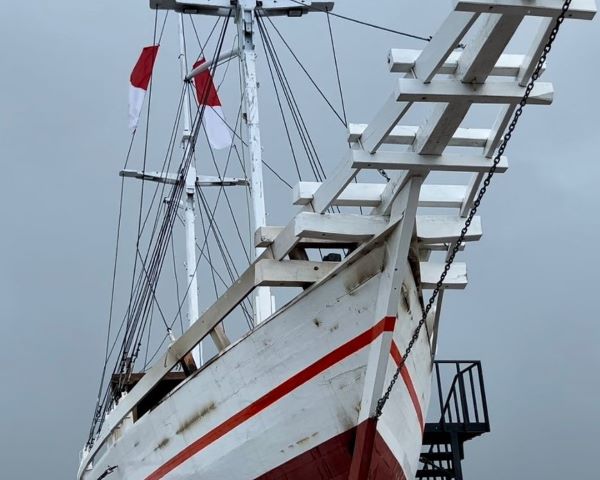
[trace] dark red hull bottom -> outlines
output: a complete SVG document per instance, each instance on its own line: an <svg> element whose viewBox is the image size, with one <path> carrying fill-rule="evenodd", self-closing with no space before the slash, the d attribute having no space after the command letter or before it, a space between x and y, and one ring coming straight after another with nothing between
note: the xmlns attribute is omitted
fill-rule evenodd
<svg viewBox="0 0 600 480"><path fill-rule="evenodd" d="M356 456L369 457L368 462L367 473L353 474L353 480L406 480L406 477L400 465L379 433L375 431L372 439L366 448L357 448L357 432L361 429L368 429L368 421L356 427L336 436L263 475L256 480L349 480L352 463L357 461Z"/></svg>

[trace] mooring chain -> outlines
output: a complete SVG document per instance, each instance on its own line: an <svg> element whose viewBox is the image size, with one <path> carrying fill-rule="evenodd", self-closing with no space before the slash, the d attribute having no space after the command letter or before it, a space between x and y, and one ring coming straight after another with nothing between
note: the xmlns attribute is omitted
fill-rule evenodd
<svg viewBox="0 0 600 480"><path fill-rule="evenodd" d="M464 226L447 259L442 273L434 289L424 310L423 315L414 331L400 362L384 394L378 401L375 414L376 420L380 417L396 382L414 345L440 291L444 281L463 242L474 217L497 169L497 167L513 133L534 86L539 77L560 27L571 4L572 0L565 0L561 12L557 18L553 29L539 59L536 67L514 114L511 122L496 153L491 166L465 221Z"/></svg>

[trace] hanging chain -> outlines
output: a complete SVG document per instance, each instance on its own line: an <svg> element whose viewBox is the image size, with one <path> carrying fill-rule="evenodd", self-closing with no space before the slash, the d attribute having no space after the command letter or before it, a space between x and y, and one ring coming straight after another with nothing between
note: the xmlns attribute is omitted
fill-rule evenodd
<svg viewBox="0 0 600 480"><path fill-rule="evenodd" d="M497 151L496 155L476 198L470 210L458 239L454 244L445 264L444 269L434 289L424 310L423 315L415 329L400 363L395 372L383 396L378 400L375 415L376 420L380 417L407 359L411 352L414 345L440 291L444 281L463 242L474 217L497 169L499 163L526 105L532 90L539 77L560 27L571 4L572 0L565 0L560 14L557 18L553 29L539 59L536 67L514 114L510 124Z"/></svg>

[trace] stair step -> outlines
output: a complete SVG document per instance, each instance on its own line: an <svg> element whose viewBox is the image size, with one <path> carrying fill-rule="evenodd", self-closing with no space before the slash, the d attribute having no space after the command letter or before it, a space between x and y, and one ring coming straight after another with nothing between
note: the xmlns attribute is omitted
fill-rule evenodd
<svg viewBox="0 0 600 480"><path fill-rule="evenodd" d="M434 461L447 460L451 461L453 459L453 455L452 452L421 452L420 457L430 461Z"/></svg>
<svg viewBox="0 0 600 480"><path fill-rule="evenodd" d="M421 469L416 472L416 478L423 478L427 479L427 478L431 479L435 478L450 479L454 479L455 475L454 470L448 469Z"/></svg>

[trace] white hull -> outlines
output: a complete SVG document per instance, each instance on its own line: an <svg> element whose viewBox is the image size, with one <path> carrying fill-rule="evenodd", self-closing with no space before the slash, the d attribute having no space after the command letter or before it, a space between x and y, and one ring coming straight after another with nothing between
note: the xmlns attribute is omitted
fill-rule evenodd
<svg viewBox="0 0 600 480"><path fill-rule="evenodd" d="M366 419L360 416L365 404L378 400L371 398L372 388L366 382L369 359L380 358L379 352L384 350L387 364L386 384L396 368L391 350L404 349L422 312L415 284L411 274L406 282L411 313L400 305L397 318L376 318L375 311L384 254L381 247L317 287L310 290L227 350L180 386L152 411L124 429L112 446L80 478L84 480L95 480L109 467L117 465L109 479L254 479L336 436L353 428ZM424 416L428 402L431 370L431 355L428 336L422 335L407 363L408 370L393 393L377 428L408 478L412 478L416 470ZM362 284L357 284L359 271L363 276Z"/></svg>

